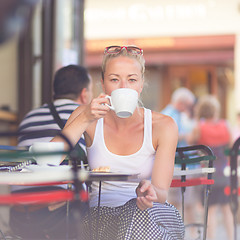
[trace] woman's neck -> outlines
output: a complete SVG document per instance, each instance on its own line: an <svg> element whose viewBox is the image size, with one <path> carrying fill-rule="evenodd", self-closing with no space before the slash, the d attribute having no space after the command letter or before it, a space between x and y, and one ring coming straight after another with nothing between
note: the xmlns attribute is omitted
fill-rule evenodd
<svg viewBox="0 0 240 240"><path fill-rule="evenodd" d="M128 118L121 118L116 115L114 111L110 111L108 114L104 119L104 123L110 125L115 128L119 130L120 130L124 128L130 127L141 122L144 117L144 115L143 108L137 108L134 112L132 116Z"/></svg>

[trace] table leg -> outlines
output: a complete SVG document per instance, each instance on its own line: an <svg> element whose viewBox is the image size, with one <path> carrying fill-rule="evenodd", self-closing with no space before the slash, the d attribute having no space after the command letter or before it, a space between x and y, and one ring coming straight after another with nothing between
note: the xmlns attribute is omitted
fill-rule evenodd
<svg viewBox="0 0 240 240"><path fill-rule="evenodd" d="M97 223L97 238L98 240L98 236L99 232L98 230L99 224L99 219L100 209L101 195L101 181L99 181L99 188L98 203L98 208Z"/></svg>

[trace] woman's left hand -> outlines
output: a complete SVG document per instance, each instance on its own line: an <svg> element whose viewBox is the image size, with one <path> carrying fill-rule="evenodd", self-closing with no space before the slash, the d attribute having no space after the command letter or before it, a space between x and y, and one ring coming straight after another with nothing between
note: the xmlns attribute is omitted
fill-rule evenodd
<svg viewBox="0 0 240 240"><path fill-rule="evenodd" d="M148 208L154 207L153 206L153 202L157 202L157 195L155 190L154 187L149 180L142 180L139 184L137 188L136 187L137 201L137 205L139 209L144 210Z"/></svg>

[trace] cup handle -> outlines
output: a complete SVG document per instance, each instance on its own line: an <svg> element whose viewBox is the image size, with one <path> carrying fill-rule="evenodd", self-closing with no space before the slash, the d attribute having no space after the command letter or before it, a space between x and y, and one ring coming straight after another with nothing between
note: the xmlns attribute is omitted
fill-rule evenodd
<svg viewBox="0 0 240 240"><path fill-rule="evenodd" d="M33 147L32 145L31 145L28 150L30 154L31 153L32 154L32 158L36 161L36 158L34 154Z"/></svg>
<svg viewBox="0 0 240 240"><path fill-rule="evenodd" d="M112 110L114 110L114 109L111 98L108 94L105 98L108 98L110 100L110 104L112 105L104 104L107 106Z"/></svg>
<svg viewBox="0 0 240 240"><path fill-rule="evenodd" d="M31 145L28 150L29 152L33 152L32 147L32 145Z"/></svg>

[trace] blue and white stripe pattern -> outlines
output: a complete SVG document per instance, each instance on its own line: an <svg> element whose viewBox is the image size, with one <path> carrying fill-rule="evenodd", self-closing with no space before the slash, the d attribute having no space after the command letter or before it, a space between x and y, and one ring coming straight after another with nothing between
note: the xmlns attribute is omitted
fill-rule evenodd
<svg viewBox="0 0 240 240"><path fill-rule="evenodd" d="M18 146L31 146L35 142L45 142L49 141L61 131L60 127L58 125L55 121L49 109L47 104L41 105L41 107L34 109L27 114L19 126L19 130L20 134L23 132L31 132L31 134L25 134L20 136L18 142ZM60 99L53 102L59 115L65 124L71 114L71 113L80 105L69 99ZM84 138L80 138L80 143L81 147L85 150L85 143Z"/></svg>

